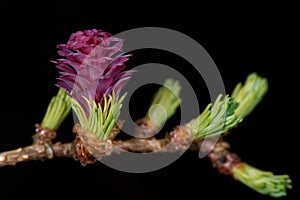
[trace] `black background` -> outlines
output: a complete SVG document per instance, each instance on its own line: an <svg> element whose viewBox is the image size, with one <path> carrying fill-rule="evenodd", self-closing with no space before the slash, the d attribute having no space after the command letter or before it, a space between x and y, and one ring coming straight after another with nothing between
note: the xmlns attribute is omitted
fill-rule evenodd
<svg viewBox="0 0 300 200"><path fill-rule="evenodd" d="M298 91L298 77L295 71L299 66L298 33L296 28L299 24L299 4L283 5L249 5L182 5L186 2L168 4L164 6L156 2L140 2L132 5L98 1L52 1L36 3L31 2L2 1L0 5L1 31L1 77L0 81L1 97L1 127L0 152L31 144L31 136L34 132L34 124L41 121L50 98L56 93L57 89L54 85L57 71L49 60L57 59L56 45L67 41L70 34L79 30L97 28L115 34L128 29L147 26L165 27L179 31L193 38L205 48L217 65L223 78L228 94L232 90L236 83L245 79L248 74L255 71L260 75L268 78L270 90L252 114L237 128L225 139L231 143L232 151L237 152L245 162L262 169L272 171L277 174L289 173L293 181L294 189L288 192L288 199L295 199L297 195L298 175L296 164L298 144L296 137L300 132L297 128L299 116L297 110L299 106L297 95ZM197 152L186 152L181 158L165 168L154 172L142 174L131 174L117 171L99 163L91 166L83 167L72 159L59 159L21 163L14 167L8 166L0 169L0 200L19 197L37 199L71 198L80 199L168 199L180 197L187 199L214 199L218 198L241 199L272 199L257 193L228 177L220 174L212 167L207 159L198 160ZM163 51L137 51L128 63L128 67L147 62L160 62L178 69L191 81L197 90L202 108L209 102L207 90L200 77L191 76L189 63ZM152 95L153 89L145 87L136 93L131 110L133 116L139 116ZM74 121L69 117L58 132L58 140L65 142L71 141L72 137L71 128Z"/></svg>

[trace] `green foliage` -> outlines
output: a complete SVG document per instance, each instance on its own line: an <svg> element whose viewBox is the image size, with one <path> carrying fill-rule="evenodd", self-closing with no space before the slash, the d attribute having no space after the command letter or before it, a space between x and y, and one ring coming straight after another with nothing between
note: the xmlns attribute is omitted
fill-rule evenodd
<svg viewBox="0 0 300 200"><path fill-rule="evenodd" d="M196 118L190 121L187 125L195 136L195 139L203 139L209 137L215 136L223 133L227 131L232 128L242 120L242 118L235 114L235 111L238 107L238 103L231 98L227 95L222 100L222 95L219 95L213 104L209 104L203 112Z"/></svg>
<svg viewBox="0 0 300 200"><path fill-rule="evenodd" d="M154 95L150 108L147 113L146 118L146 119L150 121L151 126L155 129L160 129L161 127L165 122L167 120L175 113L179 105L180 105L181 99L179 99L179 96L181 88L179 81L176 81L171 79L167 79L164 84L165 85L159 88L159 89Z"/></svg>
<svg viewBox="0 0 300 200"><path fill-rule="evenodd" d="M253 167L245 163L241 163L243 164L237 166L232 169L233 176L238 180L254 190L260 193L265 195L269 195L273 197L281 197L286 195L286 189L292 189L291 180L288 175L275 175L271 172L263 171Z"/></svg>
<svg viewBox="0 0 300 200"><path fill-rule="evenodd" d="M255 73L251 73L247 78L244 85L238 83L233 92L231 97L227 96L221 101L221 94L213 104L209 104L203 112L199 116L187 124L191 129L192 133L194 133L196 139L201 139L221 134L229 130L238 124L245 117L252 112L255 107L260 101L267 91L268 87L267 80L264 78L262 78Z"/></svg>
<svg viewBox="0 0 300 200"><path fill-rule="evenodd" d="M109 96L104 95L104 100L103 107L99 104L95 103L95 101L91 99L84 98L88 104L89 108L89 114L87 115L83 108L79 104L76 100L72 99L72 105L73 109L77 116L79 120L80 126L84 129L96 135L97 138L102 141L106 141L108 138L110 133L120 114L120 111L122 106L122 102L126 95L125 93L120 99L113 91L112 95L107 95Z"/></svg>
<svg viewBox="0 0 300 200"><path fill-rule="evenodd" d="M268 86L267 79L263 78L259 76L255 73L253 73L249 75L248 76L243 86L242 83L238 83L233 92L231 96L234 99L238 102L239 102L239 106L236 110L235 113L243 118L245 117L252 112L252 111L261 100L263 96L264 96L268 89Z"/></svg>
<svg viewBox="0 0 300 200"><path fill-rule="evenodd" d="M71 110L71 106L69 97L63 89L59 89L57 95L53 97L52 98L49 104L45 115L42 121L41 125L45 128L53 130L57 130L66 117L68 116Z"/></svg>

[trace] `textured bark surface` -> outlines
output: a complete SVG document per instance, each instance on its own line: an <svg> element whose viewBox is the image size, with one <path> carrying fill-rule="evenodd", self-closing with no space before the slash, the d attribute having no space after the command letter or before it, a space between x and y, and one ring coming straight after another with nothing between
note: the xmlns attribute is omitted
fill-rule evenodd
<svg viewBox="0 0 300 200"><path fill-rule="evenodd" d="M240 158L234 153L229 152L230 145L227 142L221 141L214 145L214 146L212 150L208 155L208 158L211 160L213 167L217 168L219 172L223 174L230 175L232 174L232 168L235 166L240 164L241 162Z"/></svg>
<svg viewBox="0 0 300 200"><path fill-rule="evenodd" d="M33 144L33 145L22 148L18 148L18 149L0 153L0 167L8 165L14 165L20 162L32 160L41 160L50 159L54 157L54 156L61 157L72 157L74 153L72 148L73 144L65 144L57 143L51 146L50 146L43 144Z"/></svg>
<svg viewBox="0 0 300 200"><path fill-rule="evenodd" d="M121 153L120 149L132 152L142 153L155 152L169 152L184 151L188 149L194 151L198 151L202 144L202 140L194 140L187 127L183 126L176 126L173 131L166 135L166 137L161 139L157 139L153 137L145 139L141 138L133 138L125 141L119 140L110 140L99 142L96 137L82 129L77 125L74 126L73 131L76 134L74 142L64 144L59 142L52 144L52 139L56 136L55 132L44 128L39 125L36 125L36 133L33 137L33 144L26 147L1 153L0 154L0 167L8 165L14 165L20 162L32 160L40 160L51 159L55 157L69 157L74 159L80 161L83 166L93 163L105 156L109 156L112 152ZM232 167L240 163L239 157L235 154L228 152L229 144L220 140L216 145L212 144L207 147L213 150L208 155L208 156L214 166L223 174L231 174ZM110 139L113 139L120 131L123 123L119 121L113 129Z"/></svg>
<svg viewBox="0 0 300 200"><path fill-rule="evenodd" d="M43 129L40 125L36 125L37 129L37 133L33 137L33 145L6 152L0 153L0 167L8 165L14 165L19 162L34 160L41 160L50 159L54 157L71 157L81 162L83 166L94 163L96 160L100 160L104 156L108 156L112 153L114 148L119 154L118 148L128 151L141 153L154 152L158 151L167 152L184 151L188 149L195 150L199 150L202 141L195 141L190 145L192 138L185 127L177 126L171 133L166 135L166 137L162 139L150 138L144 139L138 138L134 138L124 141L120 140L100 142L92 135L83 130L77 125L74 126L73 131L76 135L74 142L64 144L59 142L52 144L52 140L56 135L54 131ZM111 136L112 139L120 132L121 122L114 127Z"/></svg>

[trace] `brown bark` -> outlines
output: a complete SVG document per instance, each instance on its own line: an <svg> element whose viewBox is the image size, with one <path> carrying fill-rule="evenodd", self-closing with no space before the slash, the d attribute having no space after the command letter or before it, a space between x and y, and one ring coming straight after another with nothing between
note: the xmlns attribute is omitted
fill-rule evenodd
<svg viewBox="0 0 300 200"><path fill-rule="evenodd" d="M73 155L73 151L72 144L65 144L57 143L51 146L40 144L33 144L33 145L22 148L18 148L18 149L0 153L0 167L8 165L14 165L20 162L32 160L41 160L50 159L54 157L54 156L61 157L72 157Z"/></svg>
<svg viewBox="0 0 300 200"><path fill-rule="evenodd" d="M52 148L54 157L73 157L74 153L73 143L67 143L63 144L59 142L58 142L54 144L53 143Z"/></svg>
<svg viewBox="0 0 300 200"><path fill-rule="evenodd" d="M0 154L0 167L8 165L14 165L20 162L32 160L41 160L50 159L54 157L54 156L59 157L72 157L74 153L73 150L73 144L62 144L59 142L52 145L52 141L56 136L56 132L52 130L44 128L39 124L35 124L36 132L32 137L33 140L33 144L29 146L1 153Z"/></svg>
<svg viewBox="0 0 300 200"><path fill-rule="evenodd" d="M37 133L33 137L34 141L33 145L18 149L0 153L0 167L8 165L14 165L19 162L34 160L41 160L50 159L54 157L70 157L80 161L82 165L90 164L96 161L94 157L88 152L92 150L96 151L103 156L107 156L113 151L110 148L109 153L106 148L107 144L103 146L100 142L101 148L96 148L98 145L86 146L88 143L93 144L97 141L89 140L84 142L80 141L87 138L79 138L77 133L80 128L77 124L73 130L76 134L76 142L63 144L59 142L52 144L52 139L56 136L54 131L43 129L40 125L36 125L37 129L36 128ZM122 149L128 151L142 153L161 151L168 152L183 151L187 149L195 151L200 149L201 141L197 140L192 141L193 139L187 127L181 126L177 126L173 131L166 135L166 137L161 139L151 138L148 139L134 138L124 141L118 140L112 141L111 148L118 149ZM230 155L227 151L228 147L225 142L221 142L215 146L212 152L208 156L211 160L214 166L218 168L223 173L230 168ZM119 127L115 127L111 139L120 131L120 123ZM237 159L233 160L237 162Z"/></svg>
<svg viewBox="0 0 300 200"><path fill-rule="evenodd" d="M38 145L34 144L30 146L0 153L0 167L8 165L14 165L20 162L34 160L43 160L50 159L54 157L69 157L74 158L74 143L67 143L63 144L63 143L58 142L52 145L46 145L40 144ZM114 146L128 151L135 152L143 153L148 152L153 152L157 151L161 149L171 141L167 137L163 139L157 139L153 138L149 139L141 139L135 138L124 141L113 141ZM174 146L168 146L170 147L163 150L165 151L172 152L180 150L184 150ZM199 150L200 143L199 141L194 143L190 146L190 150Z"/></svg>
<svg viewBox="0 0 300 200"><path fill-rule="evenodd" d="M231 175L232 173L232 168L241 163L240 157L235 154L236 153L232 153L228 150L230 147L230 146L227 142L221 141L220 141L216 144L215 144L211 151L208 155L208 157L212 163L213 167L217 168L220 173L227 175Z"/></svg>
<svg viewBox="0 0 300 200"><path fill-rule="evenodd" d="M147 139L134 138L124 141L119 140L117 141L113 141L113 144L119 148L127 151L140 153L153 152L157 151L161 149L165 146L168 141L169 140L165 138L163 139L154 139L156 138Z"/></svg>
<svg viewBox="0 0 300 200"><path fill-rule="evenodd" d="M0 153L0 167L8 165L14 165L20 162L34 160L43 160L50 159L54 157L67 157L74 158L74 143L62 143L58 142L50 146L42 145L44 144L36 145L34 144L26 147ZM116 146L127 151L143 153L148 152L154 152L159 150L163 148L170 140L166 138L162 139L157 139L153 138L149 139L142 139L134 138L129 140L123 141L113 141L114 146ZM199 150L201 142L197 141L192 144L189 149L193 151ZM163 151L173 152L178 150L182 150L184 149L179 149L174 146L171 146Z"/></svg>

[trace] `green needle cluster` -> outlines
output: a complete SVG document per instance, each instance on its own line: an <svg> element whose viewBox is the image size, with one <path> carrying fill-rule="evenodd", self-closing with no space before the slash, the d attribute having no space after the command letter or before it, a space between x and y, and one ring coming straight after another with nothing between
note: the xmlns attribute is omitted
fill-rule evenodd
<svg viewBox="0 0 300 200"><path fill-rule="evenodd" d="M194 134L196 139L202 139L208 137L215 136L226 132L237 125L245 117L252 112L252 111L261 100L267 91L268 87L267 80L259 76L255 73L251 73L247 78L244 84L238 83L230 98L227 94L221 101L221 94L213 104L209 104L203 112L199 116L188 123L188 125Z"/></svg>
<svg viewBox="0 0 300 200"><path fill-rule="evenodd" d="M259 193L266 195L269 195L273 197L281 197L286 195L286 189L292 189L291 180L288 175L275 175L271 172L265 171L260 170L249 165L245 163L242 163L232 169L233 176L238 180Z"/></svg>
<svg viewBox="0 0 300 200"><path fill-rule="evenodd" d="M177 109L180 104L181 100L179 97L180 92L181 88L179 81L176 81L171 79L167 79L162 87L159 88L159 89L154 95L150 108L147 113L146 117L146 120L150 121L152 128L156 130L161 128L166 121L167 120L175 113Z"/></svg>
<svg viewBox="0 0 300 200"><path fill-rule="evenodd" d="M259 76L255 73L253 73L249 75L248 76L243 86L242 83L238 83L232 93L231 97L236 100L240 104L235 113L243 118L245 117L252 112L252 111L261 100L263 96L264 96L268 89L268 86L267 79L263 78Z"/></svg>
<svg viewBox="0 0 300 200"><path fill-rule="evenodd" d="M235 114L235 111L239 104L227 95L223 99L220 94L213 104L209 104L203 112L196 118L190 121L187 125L196 138L194 139L205 139L203 138L219 135L227 131L235 126L240 122L241 122L242 118Z"/></svg>
<svg viewBox="0 0 300 200"><path fill-rule="evenodd" d="M120 111L122 106L122 102L126 95L125 93L120 99L113 91L112 95L104 95L104 99L103 105L95 103L95 101L91 99L90 100L84 97L89 106L89 110L88 115L76 100L72 99L72 103L73 103L72 107L78 118L80 125L83 129L92 133L101 141L106 141L108 138L112 129L116 122L120 114Z"/></svg>
<svg viewBox="0 0 300 200"><path fill-rule="evenodd" d="M49 104L45 115L41 123L42 127L56 131L64 120L69 114L71 110L71 107L70 98L66 93L64 89L59 89L57 95L53 97L52 98Z"/></svg>

